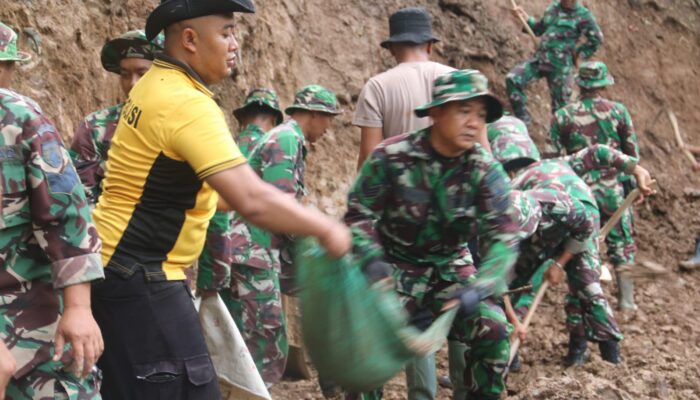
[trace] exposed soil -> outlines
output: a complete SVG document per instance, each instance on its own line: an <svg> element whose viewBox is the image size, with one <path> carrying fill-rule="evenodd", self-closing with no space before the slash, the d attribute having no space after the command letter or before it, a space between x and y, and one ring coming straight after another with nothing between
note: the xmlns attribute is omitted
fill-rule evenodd
<svg viewBox="0 0 700 400"><path fill-rule="evenodd" d="M529 338L522 352L524 371L509 378L509 395L515 399L700 399L700 321L695 304L700 300L700 272L679 272L677 262L689 255L700 220L698 202L683 193L685 189L700 186L674 144L672 131L664 115L654 122L659 111L668 106L676 113L687 142L700 144L700 110L696 106L700 90L700 7L695 0L587 0L603 29L607 41L596 57L607 62L617 82L608 95L628 105L638 131L644 163L660 182L660 194L636 210L640 259L657 261L673 271L668 280L638 282L637 302L640 308L636 319L622 323L624 364L616 368L601 361L592 345L593 360L580 371L563 370L558 363L566 348L563 305L564 288L551 292L534 321ZM394 65L391 57L377 45L387 35L387 16L400 7L419 4L428 8L435 18L435 28L442 41L437 47L435 59L460 68L479 68L489 76L496 93L504 98L504 73L532 52L533 46L508 13L506 0L375 0L258 0L258 14L240 17L237 30L243 58L234 77L215 89L228 116L252 86L273 86L287 105L292 99L294 90L304 84L321 83L337 92L347 112L336 121L332 130L314 149L309 158L310 202L332 215L341 215L355 168L359 131L350 125L353 104L364 82L371 76ZM20 68L14 89L38 100L68 139L83 115L121 99L115 76L100 69L99 52L104 41L126 30L143 27L145 17L158 0L66 0L62 1L8 0L0 8L0 20L18 29L31 28L41 37L40 54ZM530 106L536 123L531 133L541 144L549 123L549 99L544 82L538 82L530 92ZM314 381L284 382L273 389L275 399L316 399L322 397ZM387 384L386 399L406 398L402 376ZM549 0L531 0L523 3L532 15L541 15ZM440 373L446 373L446 355L439 354ZM449 391L440 388L439 399L448 399ZM32 49L25 33L21 47Z"/></svg>

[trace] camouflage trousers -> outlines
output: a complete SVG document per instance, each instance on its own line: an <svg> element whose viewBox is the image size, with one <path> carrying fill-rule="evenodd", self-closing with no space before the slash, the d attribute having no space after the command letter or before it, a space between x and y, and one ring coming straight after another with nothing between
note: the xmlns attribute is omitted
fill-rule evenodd
<svg viewBox="0 0 700 400"><path fill-rule="evenodd" d="M97 400L101 399L99 391L99 372L94 372L86 379L77 378L71 373L64 370L64 364L59 361L48 361L37 366L32 371L20 378L10 380L6 392L5 400Z"/></svg>
<svg viewBox="0 0 700 400"><path fill-rule="evenodd" d="M231 287L220 292L222 298L238 327L265 383L271 385L279 382L284 372L288 355L288 346L285 317L283 313L280 288L279 273L273 269L263 269L237 264L233 264L231 270Z"/></svg>
<svg viewBox="0 0 700 400"><path fill-rule="evenodd" d="M573 81L573 68L570 66L543 66L541 62L537 59L531 59L515 66L506 76L506 90L515 116L530 126L532 121L526 107L527 99L525 92L526 88L533 82L542 78L546 78L550 92L551 102L551 112L553 113L567 104L571 98Z"/></svg>
<svg viewBox="0 0 700 400"><path fill-rule="evenodd" d="M614 266L627 265L634 265L637 247L633 237L634 233L633 220L633 212L632 208L628 208L622 215L618 223L614 225L605 239L607 250L607 254L611 262ZM595 183L591 185L592 190L600 211L601 223L605 224L624 201L625 196L625 192L622 185L615 180L614 182L605 182Z"/></svg>
<svg viewBox="0 0 700 400"><path fill-rule="evenodd" d="M568 331L579 336L584 336L590 341L600 342L610 340L622 340L623 336L613 315L612 310L603 292L600 282L601 268L596 244L591 241L589 249L573 257L565 267L569 291L565 302L566 322ZM511 285L514 289L531 283L533 287L531 291L514 295L511 302L519 318L524 318L542 282L544 273L554 264L551 258L537 266L534 272L523 272L523 267L519 264L516 269L516 276Z"/></svg>

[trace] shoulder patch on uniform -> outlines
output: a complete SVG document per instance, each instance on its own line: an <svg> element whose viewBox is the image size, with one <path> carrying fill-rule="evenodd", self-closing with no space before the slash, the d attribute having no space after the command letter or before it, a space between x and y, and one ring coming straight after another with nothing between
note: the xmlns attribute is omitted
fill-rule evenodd
<svg viewBox="0 0 700 400"><path fill-rule="evenodd" d="M59 143L57 140L50 140L41 144L41 155L43 160L50 166L54 168L61 168L63 161L63 157Z"/></svg>

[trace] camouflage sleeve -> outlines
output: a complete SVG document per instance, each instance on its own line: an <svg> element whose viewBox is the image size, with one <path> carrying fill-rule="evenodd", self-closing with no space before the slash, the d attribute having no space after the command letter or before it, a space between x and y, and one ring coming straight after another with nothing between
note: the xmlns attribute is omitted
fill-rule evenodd
<svg viewBox="0 0 700 400"><path fill-rule="evenodd" d="M348 200L348 209L344 217L345 222L350 226L353 236L353 247L355 255L362 260L359 265L365 265L369 260L383 256L383 249L376 228L376 223L381 216L386 205L388 194L391 189L391 185L388 175L386 157L380 145L363 165L355 182L349 193Z"/></svg>
<svg viewBox="0 0 700 400"><path fill-rule="evenodd" d="M261 176L263 180L273 185L282 191L293 194L299 198L303 193L303 188L301 178L298 174L303 170L299 163L303 162L302 149L302 142L291 132L282 132L276 139L263 143L259 153L262 160L261 167Z"/></svg>
<svg viewBox="0 0 700 400"><path fill-rule="evenodd" d="M487 158L483 173L475 183L478 187L477 194L478 231L481 248L485 250L474 283L479 288L482 295L500 295L506 290L511 276L511 269L518 256L518 241L517 237L518 229L511 197L511 188L501 164Z"/></svg>
<svg viewBox="0 0 700 400"><path fill-rule="evenodd" d="M640 158L637 134L634 128L631 117L626 107L617 102L615 116L619 121L618 128L618 133L620 140L622 151L625 154L638 159Z"/></svg>
<svg viewBox="0 0 700 400"><path fill-rule="evenodd" d="M580 30L586 38L586 40L576 48L576 54L581 58L585 60L590 59L602 45L604 39L602 31L594 16L589 12L586 18L583 18L579 25Z"/></svg>
<svg viewBox="0 0 700 400"><path fill-rule="evenodd" d="M232 253L231 220L232 216L232 212L223 212L217 211L211 220L207 229L206 239L204 247L198 261L197 286L200 289L214 289L219 290L230 287L230 267L233 260Z"/></svg>
<svg viewBox="0 0 700 400"><path fill-rule="evenodd" d="M551 21L553 10L553 6L549 5L544 14L538 22L534 17L530 16L527 21L528 24L535 34L537 36L542 36L547 29L549 21Z"/></svg>
<svg viewBox="0 0 700 400"><path fill-rule="evenodd" d="M579 176L584 176L588 171L613 168L619 172L632 173L638 162L637 158L628 156L621 152L606 145L596 144L564 158L567 162Z"/></svg>
<svg viewBox="0 0 700 400"><path fill-rule="evenodd" d="M565 249L575 255L587 249L587 242L593 235L595 230L594 221L594 217L590 215L590 211L583 203L563 192L557 192L549 190L533 190L527 192L537 200L542 210L543 220L548 219L558 226L563 227L567 237L565 244Z"/></svg>
<svg viewBox="0 0 700 400"><path fill-rule="evenodd" d="M564 110L558 110L552 118L549 134L549 137L545 139L544 157L548 158L561 156L563 148L562 143L562 134L565 129L562 128L565 126L565 115L562 111Z"/></svg>
<svg viewBox="0 0 700 400"><path fill-rule="evenodd" d="M100 193L100 183L104 176L104 172L101 167L102 158L98 150L94 139L92 127L88 119L84 119L81 123L75 133L71 145L70 154L80 179L84 186L88 201L91 205L95 205Z"/></svg>
<svg viewBox="0 0 700 400"><path fill-rule="evenodd" d="M93 281L104 277L100 253L101 243L92 219L83 188L59 134L51 123L42 116L38 116L27 123L23 128L33 130L34 134L28 144L29 156L26 166L27 178L31 185L30 203L34 236L52 264L52 278L53 286L58 289L71 285Z"/></svg>

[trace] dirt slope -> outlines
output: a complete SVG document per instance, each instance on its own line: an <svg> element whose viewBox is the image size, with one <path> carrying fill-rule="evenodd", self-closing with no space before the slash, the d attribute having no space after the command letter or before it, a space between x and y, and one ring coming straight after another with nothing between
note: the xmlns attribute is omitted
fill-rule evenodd
<svg viewBox="0 0 700 400"><path fill-rule="evenodd" d="M625 365L614 369L596 359L580 372L562 371L557 362L565 349L566 335L563 329L563 288L547 297L544 310L536 319L531 339L523 352L525 372L511 377L509 387L514 398L646 399L650 398L699 399L700 320L694 304L700 299L700 275L678 272L675 261L687 255L700 222L698 203L683 194L684 189L699 184L674 146L671 129L663 116L653 123L658 111L668 106L676 112L687 142L699 144L700 110L695 106L700 88L697 65L700 60L700 8L694 0L588 0L587 5L594 12L606 35L605 48L596 55L607 62L617 81L609 96L628 105L640 136L643 160L660 182L660 194L638 210L640 259L656 260L675 271L668 281L639 283L639 319L623 324ZM295 89L304 84L321 83L336 91L347 111L309 156L310 201L329 213L341 215L347 190L353 178L359 133L350 124L354 101L366 79L392 65L393 61L377 44L387 35L387 15L404 5L424 5L435 17L435 29L442 40L434 58L459 68L479 68L489 76L497 94L504 98L504 73L532 52L532 45L508 13L506 0L417 0L412 2L393 0L258 0L258 14L239 18L238 34L243 56L235 76L215 89L228 116L252 86L273 86L288 105ZM0 19L20 30L31 27L41 38L40 54L20 69L14 88L38 100L68 139L84 114L120 100L116 77L100 69L99 50L104 41L128 29L143 27L145 17L157 0L11 0L2 2ZM541 81L530 91L531 107L536 123L531 134L541 143L549 122L549 102L545 84ZM274 390L277 399L320 398L314 382L285 382ZM401 377L389 384L387 398L404 398ZM529 0L525 9L540 16L548 0ZM24 34L23 48L32 47ZM441 389L440 398L449 398L448 392Z"/></svg>

